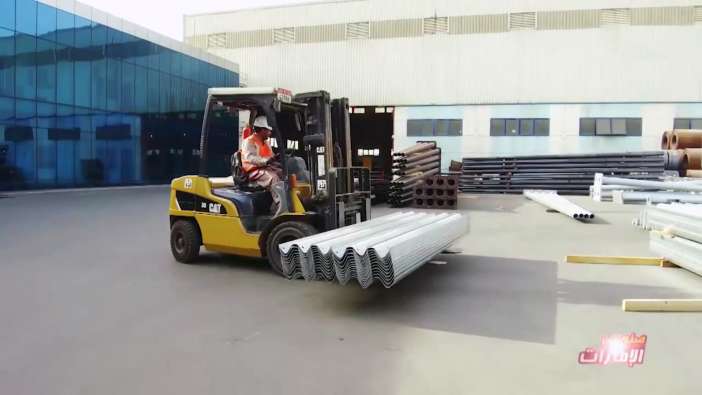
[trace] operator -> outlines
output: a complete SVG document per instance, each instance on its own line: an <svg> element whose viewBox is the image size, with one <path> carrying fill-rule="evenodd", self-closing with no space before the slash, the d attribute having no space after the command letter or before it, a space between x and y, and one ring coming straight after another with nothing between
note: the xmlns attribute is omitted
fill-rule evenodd
<svg viewBox="0 0 702 395"><path fill-rule="evenodd" d="M269 125L266 116L259 116L254 120L253 133L244 139L241 149L242 168L248 180L268 190L272 195L276 209L276 217L280 212L281 204L280 204L284 191L282 180L282 170L279 164L276 160L272 149L268 141L272 133L272 129Z"/></svg>

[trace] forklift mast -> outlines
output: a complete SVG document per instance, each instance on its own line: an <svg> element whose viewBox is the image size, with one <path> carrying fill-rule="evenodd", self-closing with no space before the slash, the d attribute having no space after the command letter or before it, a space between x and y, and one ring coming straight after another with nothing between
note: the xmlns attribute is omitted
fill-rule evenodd
<svg viewBox="0 0 702 395"><path fill-rule="evenodd" d="M303 140L308 156L308 164L314 196L322 197L325 204L320 207L324 220L325 231L370 219L370 173L368 169L352 167L349 107L348 98L331 100L328 92L324 91L297 94L293 100L306 104L306 132Z"/></svg>

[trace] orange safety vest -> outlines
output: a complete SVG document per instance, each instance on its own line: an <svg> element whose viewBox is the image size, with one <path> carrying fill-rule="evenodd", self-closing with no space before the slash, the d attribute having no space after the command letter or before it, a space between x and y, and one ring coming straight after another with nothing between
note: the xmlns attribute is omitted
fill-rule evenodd
<svg viewBox="0 0 702 395"><path fill-rule="evenodd" d="M248 157L246 151L245 153L246 146L252 143L256 145L257 151L256 155L264 159L265 160L273 157L274 155L271 146L265 141L257 133L253 133L253 134L246 138L242 146L242 151L241 155L242 159L242 168L244 172L249 173L259 169L264 166L257 165L247 160Z"/></svg>

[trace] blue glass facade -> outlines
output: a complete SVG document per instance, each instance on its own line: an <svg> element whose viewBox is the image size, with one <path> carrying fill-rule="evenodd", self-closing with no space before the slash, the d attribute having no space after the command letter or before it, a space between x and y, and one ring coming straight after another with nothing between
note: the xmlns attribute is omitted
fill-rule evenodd
<svg viewBox="0 0 702 395"><path fill-rule="evenodd" d="M70 13L30 0L0 0L0 190L103 185L126 185L167 182L175 176L197 172L199 156L199 136L207 88L214 86L238 86L238 75L234 72Z"/></svg>

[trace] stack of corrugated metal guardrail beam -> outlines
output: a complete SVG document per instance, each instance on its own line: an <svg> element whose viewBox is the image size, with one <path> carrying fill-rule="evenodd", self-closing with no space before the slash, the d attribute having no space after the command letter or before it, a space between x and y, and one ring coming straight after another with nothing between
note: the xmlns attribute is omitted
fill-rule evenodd
<svg viewBox="0 0 702 395"><path fill-rule="evenodd" d="M416 208L433 209L457 209L457 198L459 177L456 175L438 175L424 178L423 183L416 187L414 193L414 200L411 205Z"/></svg>
<svg viewBox="0 0 702 395"><path fill-rule="evenodd" d="M461 193L521 193L525 190L533 189L557 191L562 194L579 195L588 195L595 173L602 173L612 176L645 179L656 179L664 174L666 159L664 151L654 151L650 152L634 152L599 154L522 156L518 157L484 157L464 158L460 186Z"/></svg>
<svg viewBox="0 0 702 395"><path fill-rule="evenodd" d="M669 204L648 205L642 212L637 221L637 225L650 232L650 248L652 252L679 266L702 276L702 205L673 203Z"/></svg>
<svg viewBox="0 0 702 395"><path fill-rule="evenodd" d="M441 160L441 150L437 146L435 142L420 142L411 147L393 154L393 174L395 178L390 184L389 191L388 200L391 205L395 207L404 207L410 205L414 199L415 188L422 184L426 177L435 175L440 172Z"/></svg>
<svg viewBox="0 0 702 395"><path fill-rule="evenodd" d="M702 203L702 180L690 179L645 180L609 177L599 173L595 175L594 182L590 189L590 194L594 201L610 201L621 204L660 203L680 202L689 203Z"/></svg>
<svg viewBox="0 0 702 395"><path fill-rule="evenodd" d="M403 212L392 214L376 219L318 234L279 245L284 273L288 278L303 278L307 280L338 281L343 286L355 278L362 288L367 288L377 281L388 289L420 267L453 243L467 231L467 224L463 215L446 213L438 214Z"/></svg>

